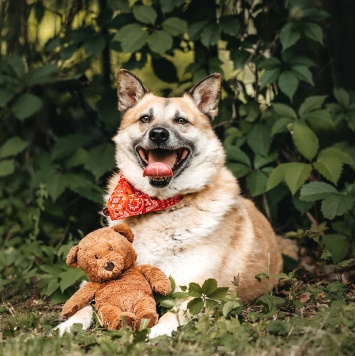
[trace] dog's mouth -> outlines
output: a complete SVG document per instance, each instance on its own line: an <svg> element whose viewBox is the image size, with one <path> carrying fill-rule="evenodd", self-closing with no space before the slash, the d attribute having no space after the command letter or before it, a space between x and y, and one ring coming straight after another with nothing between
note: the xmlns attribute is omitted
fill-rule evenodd
<svg viewBox="0 0 355 356"><path fill-rule="evenodd" d="M141 147L137 147L137 154L143 168L144 168L143 175L149 177L149 181L152 186L159 188L166 187L170 182L173 176L177 176L184 168L190 153L190 149L183 147L176 150L163 149L159 148L153 149L144 149Z"/></svg>

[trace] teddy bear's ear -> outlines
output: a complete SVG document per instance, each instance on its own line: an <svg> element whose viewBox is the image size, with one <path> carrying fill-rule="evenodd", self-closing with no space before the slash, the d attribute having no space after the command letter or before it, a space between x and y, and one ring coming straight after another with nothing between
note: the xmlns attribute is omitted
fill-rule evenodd
<svg viewBox="0 0 355 356"><path fill-rule="evenodd" d="M72 247L67 256L66 260L66 264L74 268L77 268L78 266L77 257L77 253L79 249L78 245Z"/></svg>
<svg viewBox="0 0 355 356"><path fill-rule="evenodd" d="M118 224L113 226L112 225L112 229L124 236L128 241L132 243L134 239L134 237L133 233L129 227L125 224Z"/></svg>

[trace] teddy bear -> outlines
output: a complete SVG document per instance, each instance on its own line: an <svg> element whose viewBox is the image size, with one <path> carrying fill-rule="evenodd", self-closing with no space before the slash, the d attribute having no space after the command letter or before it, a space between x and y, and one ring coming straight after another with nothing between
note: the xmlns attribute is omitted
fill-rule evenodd
<svg viewBox="0 0 355 356"><path fill-rule="evenodd" d="M110 330L120 329L123 325L123 318L126 325L138 330L142 319L149 319L148 327L151 327L157 323L158 317L153 291L166 296L171 290L171 284L166 275L158 268L147 264L136 266L137 255L132 245L135 236L126 224L118 224L112 227L101 228L90 233L80 241L78 245L72 247L67 256L66 263L70 266L75 268L80 267L90 280L72 296L64 305L62 311L62 317L69 317L89 303L94 300L100 324Z"/></svg>

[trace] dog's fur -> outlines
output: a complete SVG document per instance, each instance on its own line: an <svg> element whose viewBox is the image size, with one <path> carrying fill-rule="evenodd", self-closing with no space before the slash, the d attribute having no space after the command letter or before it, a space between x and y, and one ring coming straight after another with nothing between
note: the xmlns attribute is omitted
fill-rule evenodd
<svg viewBox="0 0 355 356"><path fill-rule="evenodd" d="M220 286L228 286L232 289L236 289L239 296L246 301L265 293L278 282L274 275L281 271L282 261L273 230L267 220L256 208L252 202L242 197L237 180L225 166L225 156L223 148L212 128L211 123L217 114L220 91L220 74L212 74L197 84L181 98L164 98L153 95L136 76L122 68L118 74L118 89L119 109L122 115L122 121L114 141L116 145L116 160L118 169L135 188L149 196L165 199L178 195L183 197L177 205L161 211L128 218L124 220L132 229L136 237L134 245L138 255L138 264L145 263L155 265L174 278L178 286L187 285L191 282L203 283L207 278L215 278ZM151 177L143 177L142 173L146 163L140 152L148 154L149 150L161 149L174 151L180 149L177 160L181 157L182 148L189 151L188 156L176 167L172 178L157 180ZM152 335L168 334L177 327L176 318L171 312L162 317L158 325L153 328ZM169 137L164 142L154 143L149 134L153 128L162 128L168 131ZM107 200L114 189L120 176L116 173L109 182ZM271 278L258 281L254 276L260 272L268 272Z"/></svg>

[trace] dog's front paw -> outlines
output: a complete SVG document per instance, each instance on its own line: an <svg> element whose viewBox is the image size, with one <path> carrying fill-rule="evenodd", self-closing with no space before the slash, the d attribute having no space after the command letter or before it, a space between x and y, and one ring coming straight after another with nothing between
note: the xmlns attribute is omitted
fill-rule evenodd
<svg viewBox="0 0 355 356"><path fill-rule="evenodd" d="M156 337L164 335L171 336L173 331L175 330L175 328L168 324L160 323L162 324L158 324L152 327L149 335L149 339L152 339Z"/></svg>

